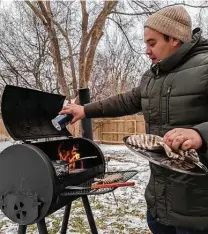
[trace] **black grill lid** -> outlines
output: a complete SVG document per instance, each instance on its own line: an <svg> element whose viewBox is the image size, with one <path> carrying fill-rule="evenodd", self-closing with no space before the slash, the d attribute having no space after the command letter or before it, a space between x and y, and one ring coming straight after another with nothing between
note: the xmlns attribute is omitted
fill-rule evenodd
<svg viewBox="0 0 208 234"><path fill-rule="evenodd" d="M71 135L66 128L60 131L56 130L53 126L51 122L52 119L57 116L63 105L64 99L65 101L65 96L40 91L31 89L8 85L6 85L3 93L1 107L3 121L6 128L11 137L16 140L23 140L43 138L52 137L67 136L71 136Z"/></svg>

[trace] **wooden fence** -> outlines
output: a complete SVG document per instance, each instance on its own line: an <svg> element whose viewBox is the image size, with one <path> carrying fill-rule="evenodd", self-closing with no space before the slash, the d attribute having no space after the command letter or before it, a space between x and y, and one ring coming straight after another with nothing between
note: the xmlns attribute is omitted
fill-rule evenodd
<svg viewBox="0 0 208 234"><path fill-rule="evenodd" d="M4 120L0 119L0 141L6 141L10 139L10 137L3 123L3 121Z"/></svg>
<svg viewBox="0 0 208 234"><path fill-rule="evenodd" d="M144 133L145 131L145 125L143 115L135 115L133 116L128 116L116 118L93 119L93 136L95 141L100 143L109 144L123 144L123 137L126 136L135 134L140 133Z"/></svg>
<svg viewBox="0 0 208 234"><path fill-rule="evenodd" d="M145 131L145 127L143 115L136 115L132 116L128 116L116 118L104 118L100 119L100 118L92 120L93 130L93 137L95 142L106 144L123 144L123 137L128 135L132 135L138 133L144 133ZM0 141L2 141L10 139L9 135L4 126L2 119L0 119ZM76 136L80 136L81 134L80 127L80 123L76 123L71 129L69 128L72 135Z"/></svg>

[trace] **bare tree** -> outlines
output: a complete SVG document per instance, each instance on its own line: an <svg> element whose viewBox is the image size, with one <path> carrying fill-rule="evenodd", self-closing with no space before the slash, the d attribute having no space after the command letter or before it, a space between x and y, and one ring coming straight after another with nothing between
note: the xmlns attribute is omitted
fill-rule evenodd
<svg viewBox="0 0 208 234"><path fill-rule="evenodd" d="M39 8L29 1L25 1L28 5L33 11L36 16L41 20L46 29L48 33L51 45L51 52L53 57L54 65L57 76L58 81L61 89L61 91L65 96L66 94L67 99L70 100L70 96L68 87L65 78L64 73L59 46L59 44L56 31L54 25L53 19L53 15L50 4L50 1L42 2L44 1L37 1L37 6L38 4Z"/></svg>
<svg viewBox="0 0 208 234"><path fill-rule="evenodd" d="M89 16L86 7L86 2L81 0L82 18L82 32L80 49L79 56L79 88L87 87L88 81L89 81L92 69L95 52L98 44L103 34L103 30L107 16L110 13L117 3L116 1L105 1L102 11L98 15L94 23L89 30L88 19ZM61 26L54 18L51 8L50 1L45 2L41 1L37 1L36 3L39 7L39 8L33 3L29 1L25 1L32 10L37 17L41 20L46 29L47 29L51 44L51 48L53 56L55 69L56 69L58 79L62 92L70 99L69 91L67 87L66 78L65 80L62 61L59 47L59 43L55 27L56 25L66 40L69 55L68 55L72 72L73 80L73 86L75 90L77 86L76 83L76 78L73 58L72 53L72 49L69 37L66 31Z"/></svg>
<svg viewBox="0 0 208 234"><path fill-rule="evenodd" d="M39 23L37 22L36 17L32 17L26 10L23 5L17 5L18 8L13 12L11 12L11 9L4 9L0 14L1 19L2 27L0 27L0 62L1 66L0 73L1 80L0 82L3 87L6 84L20 85L22 86L31 87L43 90L47 90L53 93L52 84L57 81L53 82L51 76L47 77L51 66L51 61L48 55L48 37ZM48 78L47 82L43 82L43 78Z"/></svg>
<svg viewBox="0 0 208 234"><path fill-rule="evenodd" d="M92 71L93 61L96 49L98 44L100 40L103 35L103 30L105 23L106 19L108 15L116 5L118 1L106 1L104 2L104 6L102 10L97 17L93 25L89 31L88 30L88 14L86 8L86 1L81 1L82 11L82 37L80 49L79 64L79 78L80 88L86 87L89 81L91 72Z"/></svg>
<svg viewBox="0 0 208 234"><path fill-rule="evenodd" d="M112 95L126 91L134 87L139 84L141 76L144 71L146 62L143 54L133 53L132 52L125 40L125 38L120 38L116 31L111 37L113 38L107 38L104 43L103 48L99 50L96 58L91 80L90 85L93 94L92 96L92 100L97 100L105 98ZM105 92L102 91L105 90Z"/></svg>

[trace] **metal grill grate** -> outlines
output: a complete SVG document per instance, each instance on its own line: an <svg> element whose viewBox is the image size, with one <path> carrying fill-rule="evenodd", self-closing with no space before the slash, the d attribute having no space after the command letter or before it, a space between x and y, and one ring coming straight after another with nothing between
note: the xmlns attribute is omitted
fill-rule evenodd
<svg viewBox="0 0 208 234"><path fill-rule="evenodd" d="M75 190L71 189L64 189L66 190L59 195L62 196L70 196L87 195L91 195L104 194L110 192L111 192L117 188L111 188L93 189L88 189L92 184L94 181L93 177L92 179L89 180L83 183L78 185L81 188L86 187L86 189ZM134 170L130 171L125 171L107 172L106 171L105 176L107 175L118 174L118 173L122 175L123 178L116 182L125 182L127 181L138 173L138 171ZM102 178L104 177L102 174L101 176L97 176L97 178Z"/></svg>

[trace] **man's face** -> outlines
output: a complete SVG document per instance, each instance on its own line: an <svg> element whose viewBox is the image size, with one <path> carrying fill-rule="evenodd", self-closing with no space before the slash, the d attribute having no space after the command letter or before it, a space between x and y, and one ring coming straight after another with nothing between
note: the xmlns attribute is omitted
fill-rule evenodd
<svg viewBox="0 0 208 234"><path fill-rule="evenodd" d="M181 44L179 40L175 39L170 37L168 41L165 40L164 35L150 28L146 27L145 26L144 33L144 41L146 45L146 53L152 61L155 65L156 64L161 60L169 56L174 53L177 49L177 48L181 46Z"/></svg>

